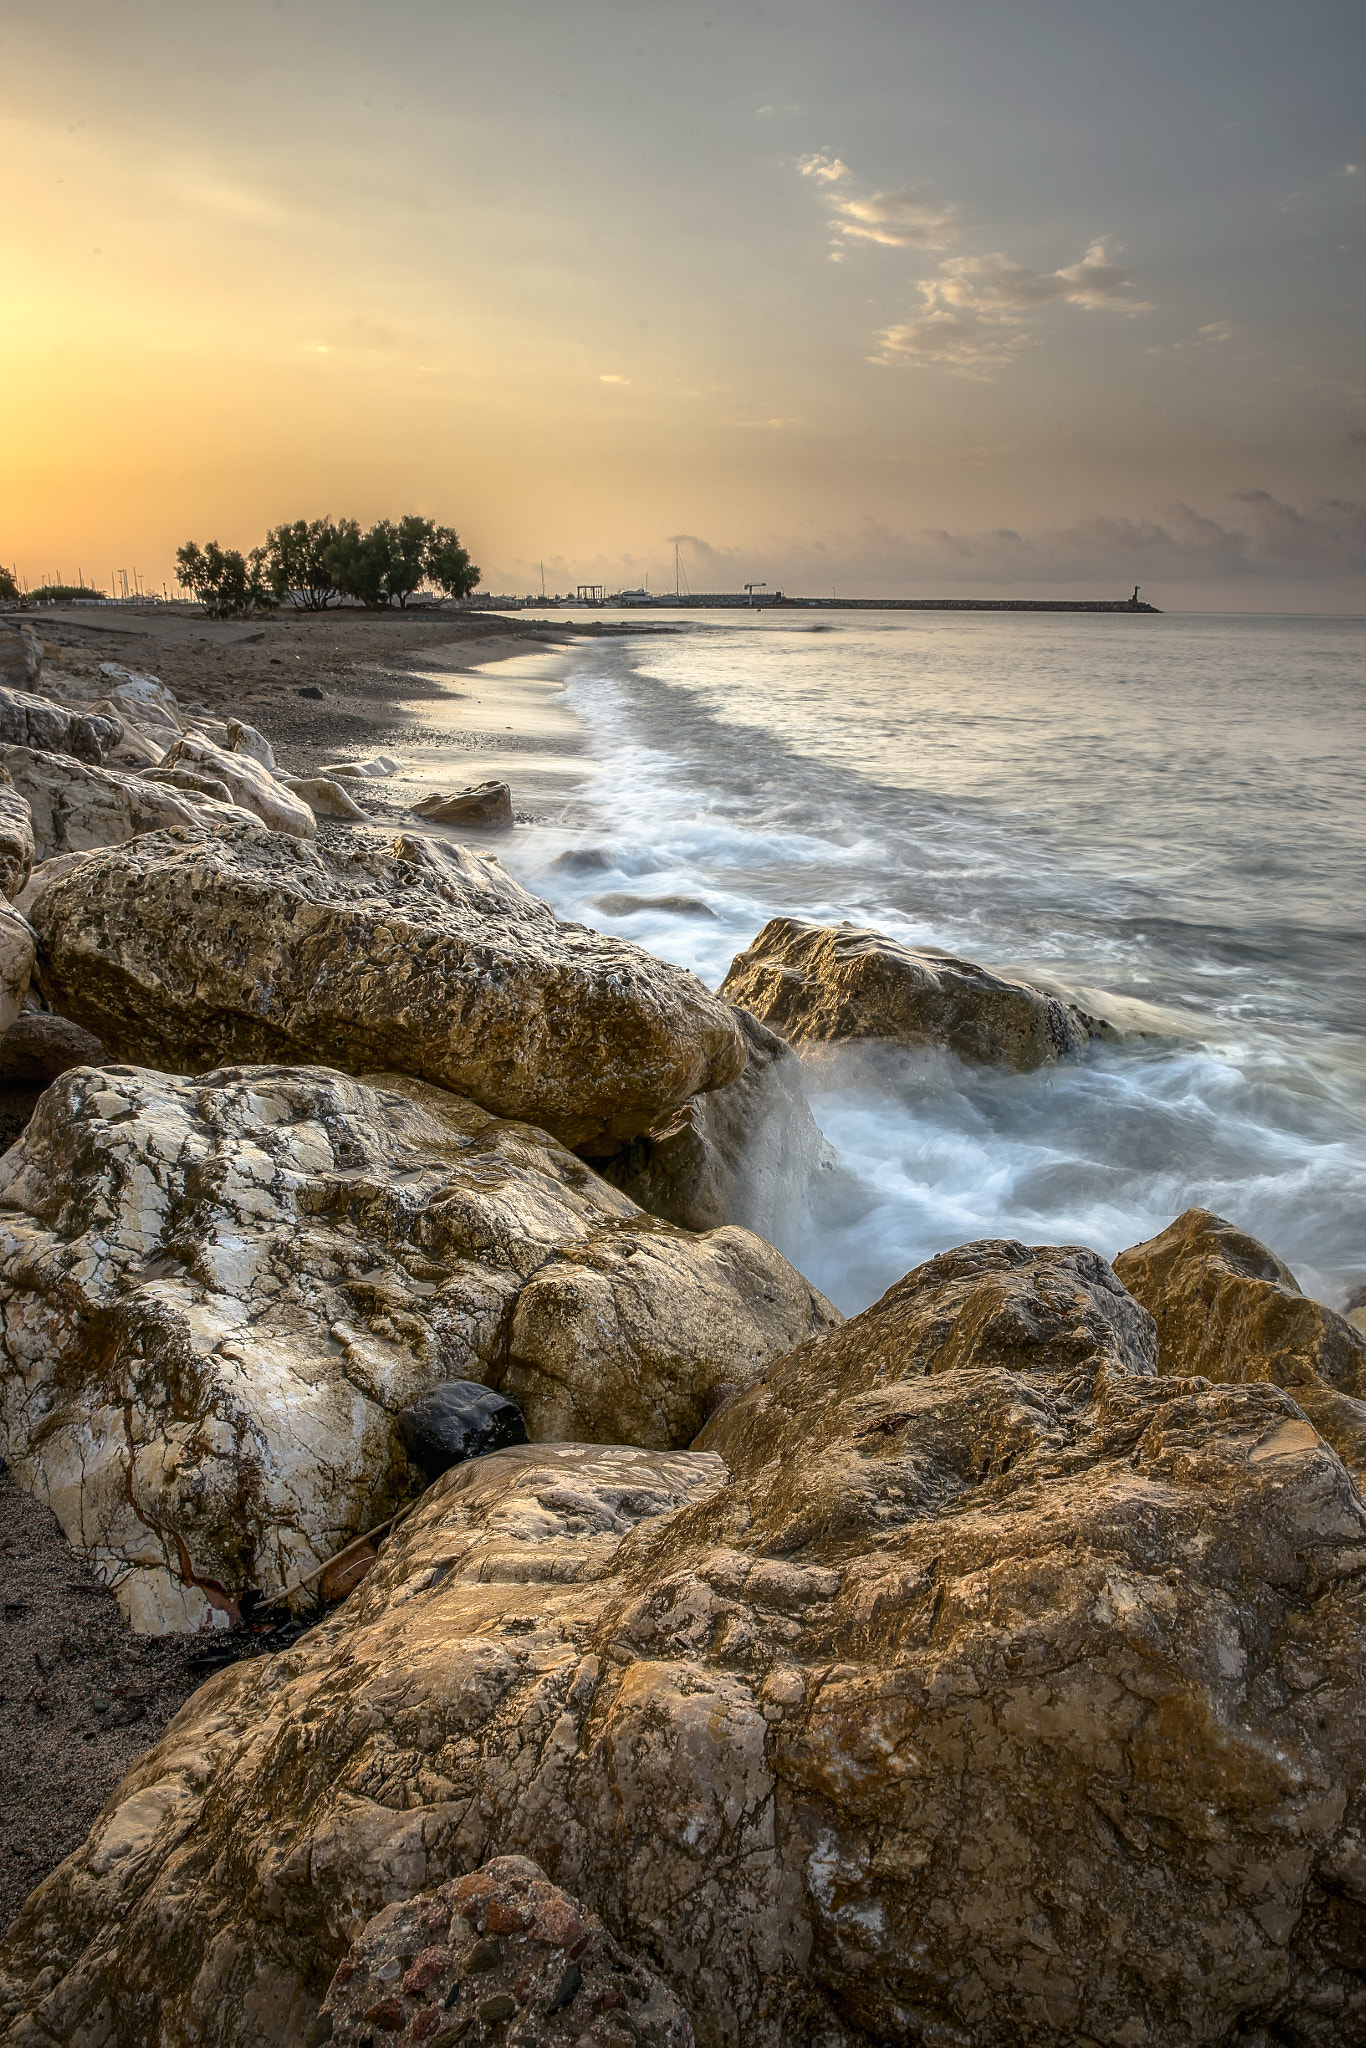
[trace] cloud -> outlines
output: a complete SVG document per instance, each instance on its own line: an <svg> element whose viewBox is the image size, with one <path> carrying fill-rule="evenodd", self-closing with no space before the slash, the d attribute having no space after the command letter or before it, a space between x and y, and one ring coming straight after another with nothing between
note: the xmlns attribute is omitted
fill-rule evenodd
<svg viewBox="0 0 1366 2048"><path fill-rule="evenodd" d="M627 385L631 381L620 373L602 373L597 381L611 385Z"/></svg>
<svg viewBox="0 0 1366 2048"><path fill-rule="evenodd" d="M1219 518L1183 502L1156 516L1097 515L1065 527L967 532L927 528L913 538L870 527L856 549L866 575L881 585L922 583L929 577L1000 586L1035 584L1160 581L1168 584L1354 578L1366 572L1366 502L1327 498L1297 507L1262 489L1247 489L1227 501L1237 509Z"/></svg>
<svg viewBox="0 0 1366 2048"><path fill-rule="evenodd" d="M822 183L830 183L851 176L849 168L837 157L816 153L799 159L799 170L803 176L811 177Z"/></svg>
<svg viewBox="0 0 1366 2048"><path fill-rule="evenodd" d="M880 191L863 195L827 190L838 255L847 241L864 241L890 247L940 249L948 246L957 236L957 209L933 194L916 190ZM841 185L853 176L849 166L838 157L820 152L798 160L800 173L827 187Z"/></svg>
<svg viewBox="0 0 1366 2048"><path fill-rule="evenodd" d="M1106 310L1132 315L1150 310L1148 303L1134 298L1131 273L1117 265L1105 239L1094 240L1078 262L1044 274L1012 262L999 252L945 259L939 266L940 275L920 282L921 307L916 317L885 329L876 337L877 351L871 359L879 364L940 363L964 375L988 377L1040 342L1040 336L1022 330L1025 314L1052 303L1067 303L1089 311Z"/></svg>

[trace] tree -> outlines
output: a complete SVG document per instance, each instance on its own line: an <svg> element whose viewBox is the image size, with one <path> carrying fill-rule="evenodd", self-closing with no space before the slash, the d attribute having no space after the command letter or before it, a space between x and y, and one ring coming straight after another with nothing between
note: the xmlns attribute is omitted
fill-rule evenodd
<svg viewBox="0 0 1366 2048"><path fill-rule="evenodd" d="M341 595L328 559L338 540L338 528L334 522L326 518L309 522L302 519L277 526L268 532L265 549L270 585L277 600L311 612L326 609Z"/></svg>
<svg viewBox="0 0 1366 2048"><path fill-rule="evenodd" d="M255 547L246 558L239 550L224 550L213 540L202 551L192 540L177 550L176 559L179 578L203 604L211 617L245 616L259 610L275 609L277 601L267 579L267 549Z"/></svg>
<svg viewBox="0 0 1366 2048"><path fill-rule="evenodd" d="M425 554L425 566L428 579L447 595L459 599L467 598L480 581L481 571L471 563L469 552L460 545L458 535L451 529L435 525L428 538Z"/></svg>
<svg viewBox="0 0 1366 2048"><path fill-rule="evenodd" d="M19 602L21 595L16 579L10 570L0 564L0 601L9 602Z"/></svg>

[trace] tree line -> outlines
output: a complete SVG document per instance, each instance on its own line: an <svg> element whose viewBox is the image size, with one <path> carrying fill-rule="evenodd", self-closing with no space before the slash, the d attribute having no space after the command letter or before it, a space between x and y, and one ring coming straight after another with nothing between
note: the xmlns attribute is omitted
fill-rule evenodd
<svg viewBox="0 0 1366 2048"><path fill-rule="evenodd" d="M176 551L177 576L213 617L241 616L286 605L317 612L350 598L372 609L403 608L416 591L430 585L449 597L467 598L481 577L454 530L414 514L395 521L381 519L364 532L356 519L295 520L269 530L264 544L247 552L189 541Z"/></svg>

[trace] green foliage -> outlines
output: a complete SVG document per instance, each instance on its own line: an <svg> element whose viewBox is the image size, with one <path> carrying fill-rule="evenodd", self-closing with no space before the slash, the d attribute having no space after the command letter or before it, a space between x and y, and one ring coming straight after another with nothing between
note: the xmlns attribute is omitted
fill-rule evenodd
<svg viewBox="0 0 1366 2048"><path fill-rule="evenodd" d="M302 519L274 527L268 532L265 549L270 585L277 600L301 609L318 612L327 608L341 596L328 557L338 541L338 527L332 520L325 518L310 522Z"/></svg>
<svg viewBox="0 0 1366 2048"><path fill-rule="evenodd" d="M427 578L447 595L459 599L467 598L480 581L480 569L472 563L468 550L461 546L457 534L450 528L435 526L431 530L426 546L425 563Z"/></svg>
<svg viewBox="0 0 1366 2048"><path fill-rule="evenodd" d="M372 609L405 608L410 597L426 583L457 599L468 597L481 578L455 531L418 515L405 515L396 522L382 519L363 532L357 519L296 520L270 528L265 545L246 556L210 543L202 552L193 541L176 552L180 579L214 616L237 616L286 602L304 610L322 610L346 596Z"/></svg>
<svg viewBox="0 0 1366 2048"><path fill-rule="evenodd" d="M29 590L26 594L27 601L39 603L69 602L76 599L102 599L105 594L100 590L84 585L47 584Z"/></svg>
<svg viewBox="0 0 1366 2048"><path fill-rule="evenodd" d="M192 540L177 550L176 560L179 579L203 604L211 617L247 616L256 611L274 609L278 601L268 580L267 549L256 547L245 558L240 550L223 550L212 540L203 551Z"/></svg>
<svg viewBox="0 0 1366 2048"><path fill-rule="evenodd" d="M8 569L0 565L0 601L18 602L21 594L13 573Z"/></svg>

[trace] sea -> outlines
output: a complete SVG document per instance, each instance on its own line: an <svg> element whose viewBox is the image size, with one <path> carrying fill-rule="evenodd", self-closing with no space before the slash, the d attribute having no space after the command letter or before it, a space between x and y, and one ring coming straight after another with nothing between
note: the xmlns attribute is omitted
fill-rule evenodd
<svg viewBox="0 0 1366 2048"><path fill-rule="evenodd" d="M623 936L719 985L731 960L774 915L871 926L910 945L930 944L1073 997L1119 1026L1121 1039L1028 1075L971 1066L932 1048L804 1053L806 1094L835 1159L795 1204L781 1248L846 1312L859 1310L929 1255L975 1238L1085 1244L1110 1257L1199 1204L1251 1231L1290 1265L1305 1290L1342 1307L1366 1281L1366 618L767 611L679 616L675 629L584 642L564 664L565 699L582 725L586 772L572 804L518 835L507 865L562 915Z"/></svg>

